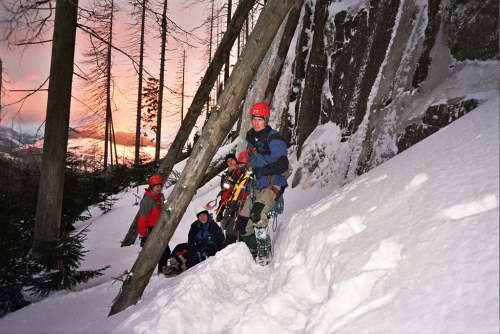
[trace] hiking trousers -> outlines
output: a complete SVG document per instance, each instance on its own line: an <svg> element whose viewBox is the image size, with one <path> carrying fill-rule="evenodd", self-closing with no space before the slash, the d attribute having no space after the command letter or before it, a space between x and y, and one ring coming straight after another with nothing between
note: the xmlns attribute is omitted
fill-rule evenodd
<svg viewBox="0 0 500 334"><path fill-rule="evenodd" d="M245 203L238 219L246 219L247 221L245 232L242 236L248 236L255 233L254 226L259 227L267 226L269 221L268 214L271 209L275 206L277 194L281 191L281 186L272 185L274 186L269 186L256 191L255 201L252 203L249 197L245 202Z"/></svg>

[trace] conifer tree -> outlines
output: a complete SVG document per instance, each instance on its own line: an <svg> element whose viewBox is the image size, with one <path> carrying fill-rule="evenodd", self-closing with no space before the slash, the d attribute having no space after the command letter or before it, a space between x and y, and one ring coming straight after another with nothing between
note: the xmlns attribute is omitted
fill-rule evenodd
<svg viewBox="0 0 500 334"><path fill-rule="evenodd" d="M147 131L150 130L157 134L157 124L156 120L158 115L159 95L159 82L156 78L148 77L146 81L146 86L143 90L142 97L143 104L142 105L142 113L141 118L143 122L142 126L142 134L144 137L148 137ZM153 140L157 138L155 135Z"/></svg>
<svg viewBox="0 0 500 334"><path fill-rule="evenodd" d="M78 167L81 162L71 159L66 172L65 186L71 189L63 199L62 216L62 228L59 232L61 236L59 240L54 242L43 242L39 244L40 256L35 259L30 254L35 223L39 170L28 167L20 171L14 166L10 167L14 174L10 177L0 179L0 227L2 231L0 235L0 317L21 308L29 304L26 292L36 295L44 296L53 291L73 288L79 284L101 275L106 268L82 271L77 270L87 251L83 250L82 243L88 230L85 229L76 234L68 232L76 220L84 221L89 218L82 213L88 206L103 199L98 195L104 191L98 184L104 185L95 178L91 178L91 173L81 172ZM96 183L97 187L88 186L83 180L92 180Z"/></svg>
<svg viewBox="0 0 500 334"><path fill-rule="evenodd" d="M108 266L95 270L85 270L81 271L75 270L80 266L85 254L89 250L83 250L83 242L86 238L86 234L89 230L86 228L80 232L75 234L66 234L58 242L47 242L42 244L40 250L43 255L36 263L40 270L34 279L32 284L27 290L38 296L45 296L52 292L61 290L72 289L78 284L85 283L91 279L103 275L103 271L110 267Z"/></svg>

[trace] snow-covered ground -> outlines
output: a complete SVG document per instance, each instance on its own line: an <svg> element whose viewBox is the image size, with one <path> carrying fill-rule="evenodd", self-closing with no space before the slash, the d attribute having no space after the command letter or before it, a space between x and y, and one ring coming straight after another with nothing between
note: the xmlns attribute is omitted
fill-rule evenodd
<svg viewBox="0 0 500 334"><path fill-rule="evenodd" d="M119 194L114 209L103 215L97 207L90 208L93 218L85 245L89 252L81 269L95 269L111 264L105 275L71 291L58 292L0 319L0 333L334 333L499 333L499 104L498 95L482 106L423 141L339 189L331 188L288 189L285 193L285 213L280 216L277 231L273 233L274 259L268 267L256 266L243 242L233 245L174 279L154 274L140 302L113 317L106 316L122 284L111 279L131 268L140 250L138 244L121 249L120 244L137 210L136 195L142 196L143 187ZM170 243L171 247L186 240L190 223L195 219L194 208L216 198L219 181L217 177L197 193Z"/></svg>

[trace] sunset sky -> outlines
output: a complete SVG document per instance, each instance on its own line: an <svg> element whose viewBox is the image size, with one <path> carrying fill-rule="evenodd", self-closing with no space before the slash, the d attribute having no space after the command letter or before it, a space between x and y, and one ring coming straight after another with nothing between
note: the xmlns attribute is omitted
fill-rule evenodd
<svg viewBox="0 0 500 334"><path fill-rule="evenodd" d="M0 44L0 57L3 63L3 84L2 107L17 101L30 92L13 92L17 90L29 90L38 88L49 77L51 50L51 43L32 45L27 49L9 49L6 44ZM137 75L133 71L130 60L117 52L113 52L114 67L111 69L120 91L115 91L114 98L118 109L113 114L113 120L135 130L136 118ZM41 127L46 115L47 91L31 95L23 104L19 103L2 109L2 117L0 125L7 127L13 126L15 130L33 134ZM203 56L205 49L196 38L190 38L189 42L196 45L196 48L186 48L186 86L184 108L185 113L197 88L205 70ZM189 30L201 25L211 8L204 4L194 5L185 9L182 1L169 1L169 18L184 29ZM170 43L167 47L165 80L167 87L175 87L179 61L182 56L182 46L170 39ZM145 64L148 71L157 77L159 76L160 41L156 32L150 27L146 35L147 42L151 47L146 51L151 59L145 59ZM130 30L124 23L130 11L124 0L120 0L118 4L121 11L116 15L115 24L114 44L120 48L125 48L125 41ZM171 141L181 119L163 116L163 125L169 124L170 128L162 130L162 142ZM88 36L78 29L75 53L76 62L81 69L86 69L81 63L83 49L88 40ZM86 108L77 100L73 98L70 127L82 125L82 113ZM78 88L83 81L74 76L73 85L73 94L78 100L83 98ZM175 108L167 101L173 97L165 89L164 113ZM206 31L202 28L195 33L200 38L205 38ZM80 0L81 7L91 0ZM48 32L45 39L52 39L52 32ZM80 73L75 65L74 72ZM48 88L48 82L42 88ZM233 3L233 12L236 7Z"/></svg>

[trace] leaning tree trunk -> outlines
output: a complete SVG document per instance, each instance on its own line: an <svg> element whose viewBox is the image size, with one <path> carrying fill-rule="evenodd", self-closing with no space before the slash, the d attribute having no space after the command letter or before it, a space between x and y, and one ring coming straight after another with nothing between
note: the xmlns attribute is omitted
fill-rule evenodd
<svg viewBox="0 0 500 334"><path fill-rule="evenodd" d="M161 162L157 174L166 181L179 157L181 156L182 150L196 122L202 111L204 104L208 99L210 92L225 61L225 55L229 53L234 43L249 12L253 6L255 0L246 0L240 2L237 8L221 43L215 53L213 59L208 68L189 109L173 142L168 151L167 155ZM138 217L138 212L131 225L127 234L122 242L121 247L128 246L134 243L138 235L137 223Z"/></svg>
<svg viewBox="0 0 500 334"><path fill-rule="evenodd" d="M226 85L228 78L229 80L230 70L230 52L228 52L226 56L225 68L224 75L224 85ZM227 23L227 29L229 29L230 22L231 20L232 0L228 0L228 4Z"/></svg>
<svg viewBox="0 0 500 334"><path fill-rule="evenodd" d="M122 242L122 247L132 245L137 237L138 233L138 225L137 225L139 217L139 213L138 211L131 225L130 226L125 239ZM205 173L205 174L201 182L198 187L199 188L203 186L220 173L224 171L227 167L225 161Z"/></svg>
<svg viewBox="0 0 500 334"><path fill-rule="evenodd" d="M42 242L59 240L66 160L71 99L77 16L78 0L57 0L52 46L52 50L45 130L41 172L38 196L33 245L33 255L38 257L38 245Z"/></svg>
<svg viewBox="0 0 500 334"><path fill-rule="evenodd" d="M142 249L111 308L109 316L117 313L136 303L142 294L161 256L168 244L191 200L211 160L231 128L233 118L264 57L286 14L295 0L270 0L264 8L242 54L231 75L227 85L219 100L219 105L213 112L194 148L187 163L172 192L162 209L160 216L147 242Z"/></svg>

